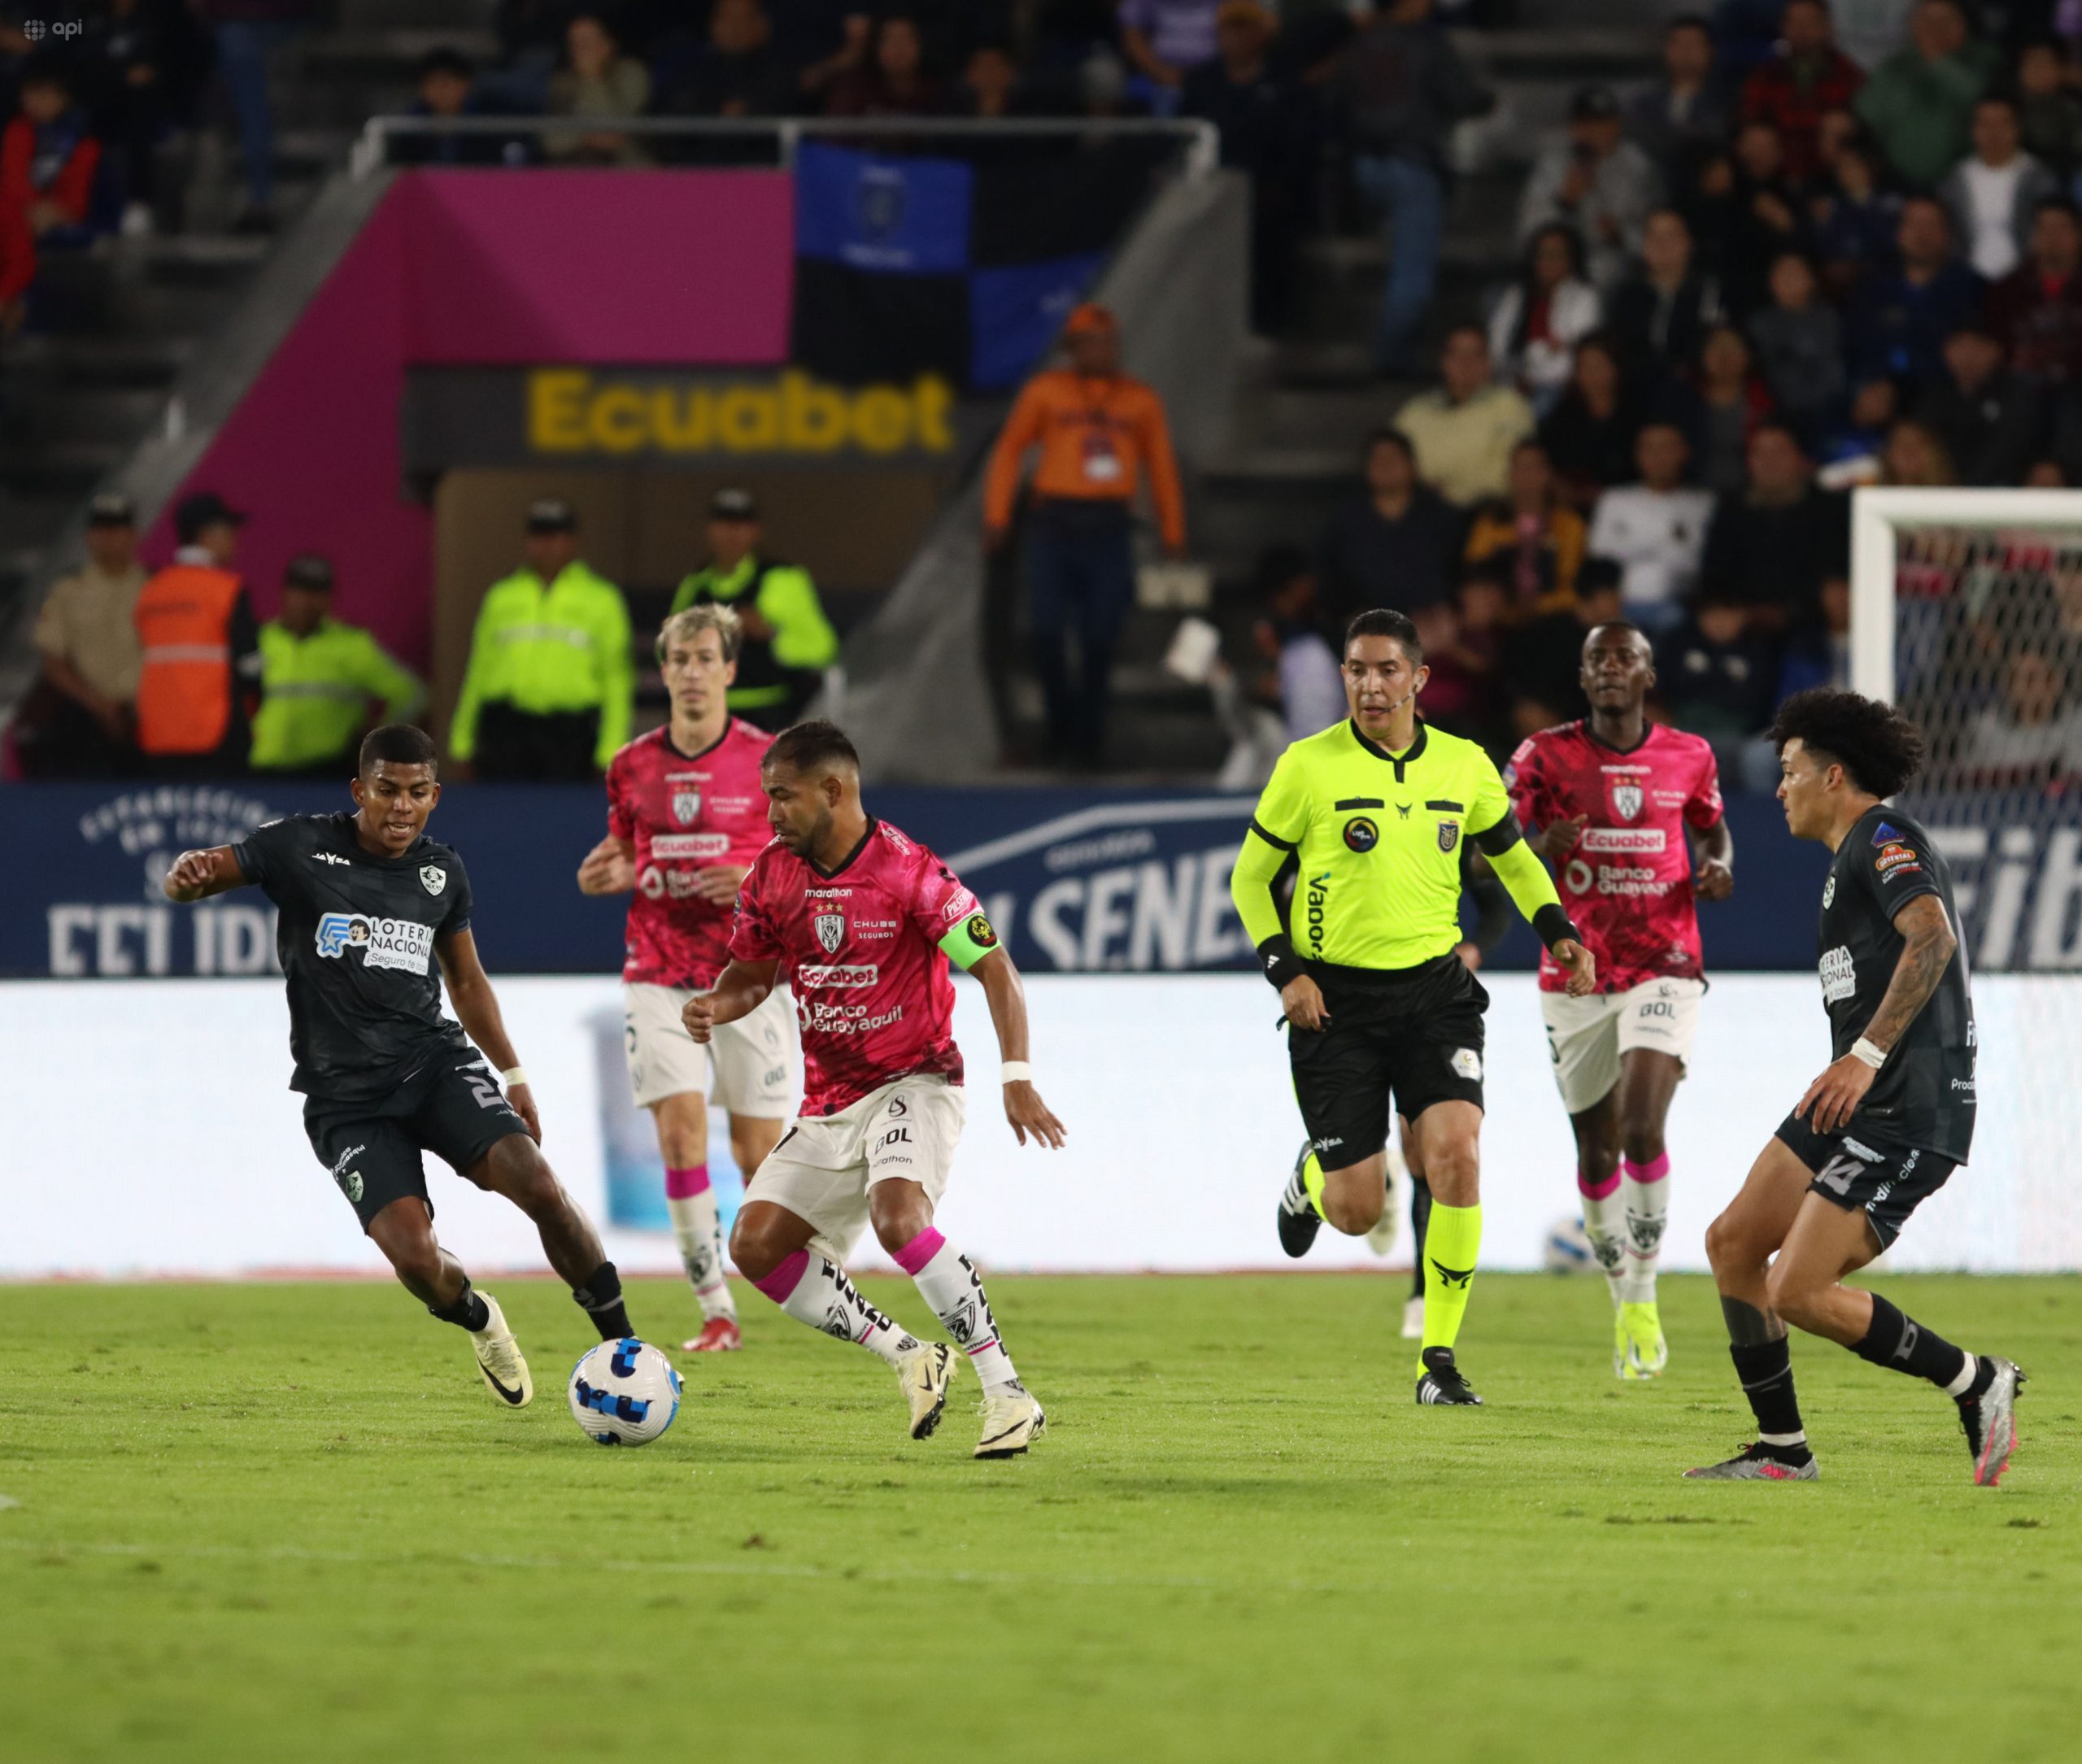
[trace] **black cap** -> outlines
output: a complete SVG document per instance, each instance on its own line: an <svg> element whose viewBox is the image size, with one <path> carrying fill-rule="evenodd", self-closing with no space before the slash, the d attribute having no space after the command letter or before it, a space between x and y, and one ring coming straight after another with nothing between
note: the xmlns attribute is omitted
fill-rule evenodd
<svg viewBox="0 0 2082 1764"><path fill-rule="evenodd" d="M1572 100L1570 115L1572 120L1606 120L1618 119L1622 113L1618 100L1609 88L1601 85L1580 88Z"/></svg>
<svg viewBox="0 0 2082 1764"><path fill-rule="evenodd" d="M136 525L135 507L129 498L120 493L108 492L96 494L89 503L86 524L90 527L131 527Z"/></svg>
<svg viewBox="0 0 2082 1764"><path fill-rule="evenodd" d="M568 500L556 497L546 497L535 499L529 507L525 529L531 535L574 532L578 524L576 512Z"/></svg>
<svg viewBox="0 0 2082 1764"><path fill-rule="evenodd" d="M749 490L726 486L716 491L711 499L710 519L727 521L754 521L759 518L756 498Z"/></svg>
<svg viewBox="0 0 2082 1764"><path fill-rule="evenodd" d="M314 591L330 591L335 584L333 566L324 556L314 553L303 553L294 557L285 567L283 581L285 586Z"/></svg>
<svg viewBox="0 0 2082 1764"><path fill-rule="evenodd" d="M210 526L223 524L242 526L248 518L244 512L233 509L214 490L192 494L181 500L175 511L174 520L177 537L182 544L191 543Z"/></svg>

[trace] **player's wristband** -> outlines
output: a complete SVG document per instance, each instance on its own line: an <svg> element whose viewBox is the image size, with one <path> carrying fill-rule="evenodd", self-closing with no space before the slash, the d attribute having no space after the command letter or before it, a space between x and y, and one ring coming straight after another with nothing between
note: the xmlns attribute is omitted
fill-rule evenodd
<svg viewBox="0 0 2082 1764"><path fill-rule="evenodd" d="M528 1080L525 1068L517 1065L503 1072L501 1077L503 1082L508 1089L527 1085Z"/></svg>
<svg viewBox="0 0 2082 1764"><path fill-rule="evenodd" d="M1290 937L1283 932L1274 934L1257 947L1264 973L1276 991L1282 992L1288 983L1306 974L1307 969L1293 949Z"/></svg>
<svg viewBox="0 0 2082 1764"><path fill-rule="evenodd" d="M1557 902L1541 906L1534 915L1531 923L1545 947L1551 952L1557 943L1565 939L1583 943L1582 934L1563 908Z"/></svg>
<svg viewBox="0 0 2082 1764"><path fill-rule="evenodd" d="M1851 1056L1876 1071L1883 1066L1888 1056L1888 1050L1881 1048L1867 1039L1860 1037L1849 1051Z"/></svg>
<svg viewBox="0 0 2082 1764"><path fill-rule="evenodd" d="M1017 1082L1032 1082L1033 1069L1031 1063L1022 1061L1008 1061L1001 1062L1001 1083L1008 1084Z"/></svg>

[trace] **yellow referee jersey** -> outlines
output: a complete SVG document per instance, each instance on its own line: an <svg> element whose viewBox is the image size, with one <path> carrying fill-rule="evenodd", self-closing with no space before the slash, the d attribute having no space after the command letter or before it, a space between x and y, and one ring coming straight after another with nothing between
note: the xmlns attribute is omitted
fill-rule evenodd
<svg viewBox="0 0 2082 1764"><path fill-rule="evenodd" d="M1266 958L1270 973L1290 950L1309 962L1384 971L1413 968L1451 951L1460 940L1461 843L1471 838L1487 856L1527 918L1554 908L1547 930L1563 917L1550 877L1524 842L1496 767L1480 746L1418 721L1411 745L1397 755L1370 741L1350 719L1287 748L1261 795L1231 876L1232 895L1248 931ZM1300 866L1285 938L1270 886L1291 855Z"/></svg>

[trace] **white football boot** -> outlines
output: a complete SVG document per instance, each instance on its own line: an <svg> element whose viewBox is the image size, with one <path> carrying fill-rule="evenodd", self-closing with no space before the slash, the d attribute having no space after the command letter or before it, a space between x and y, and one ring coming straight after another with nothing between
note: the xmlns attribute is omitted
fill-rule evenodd
<svg viewBox="0 0 2082 1764"><path fill-rule="evenodd" d="M927 1439L935 1431L942 1418L955 1365L953 1352L945 1344L926 1344L903 1358L897 1368L897 1378L908 1404L910 1413L909 1435L915 1441Z"/></svg>
<svg viewBox="0 0 2082 1764"><path fill-rule="evenodd" d="M981 1405L983 1419L981 1438L973 1454L977 1459L1002 1459L1026 1453L1030 1443L1045 1432L1046 1416L1040 1405L1017 1380L987 1387Z"/></svg>
<svg viewBox="0 0 2082 1764"><path fill-rule="evenodd" d="M496 1300L480 1289L478 1296L484 1302L490 1315L484 1330L468 1332L481 1375L496 1397L507 1406L516 1409L528 1405L534 1394L529 1370Z"/></svg>

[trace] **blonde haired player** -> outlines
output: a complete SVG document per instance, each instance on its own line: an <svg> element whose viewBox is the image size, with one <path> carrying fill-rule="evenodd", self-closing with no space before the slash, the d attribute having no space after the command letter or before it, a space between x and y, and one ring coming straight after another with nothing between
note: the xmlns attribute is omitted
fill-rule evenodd
<svg viewBox="0 0 2082 1764"><path fill-rule="evenodd" d="M652 1111L664 1165L668 1204L680 1253L704 1316L701 1331L684 1346L695 1352L736 1350L742 1338L724 1268L719 1213L708 1169L708 1094L730 1113L731 1153L747 1182L777 1143L800 1082L795 1034L786 995L777 992L703 1047L687 1034L680 1017L688 997L712 984L725 966L737 890L769 836L759 766L772 737L728 712L726 699L740 646L740 620L731 608L702 604L672 615L660 630L656 653L672 704L669 723L621 748L608 770L609 832L579 867L578 886L589 895L631 891L625 960L625 1048L635 1103Z"/></svg>

